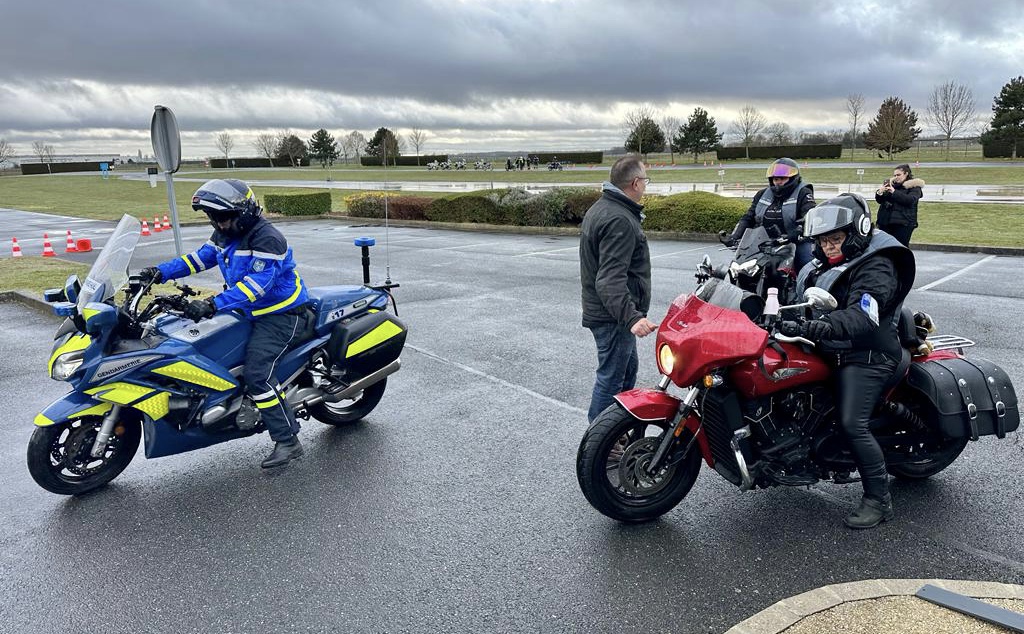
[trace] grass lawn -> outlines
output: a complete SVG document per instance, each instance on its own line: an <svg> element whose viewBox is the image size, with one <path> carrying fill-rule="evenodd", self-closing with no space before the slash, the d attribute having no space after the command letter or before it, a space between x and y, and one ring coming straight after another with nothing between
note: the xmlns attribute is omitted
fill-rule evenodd
<svg viewBox="0 0 1024 634"><path fill-rule="evenodd" d="M959 244L1016 247L1024 247L1024 205L965 203L938 203L920 202L919 207L919 226L913 234L912 242L946 244Z"/></svg>
<svg viewBox="0 0 1024 634"><path fill-rule="evenodd" d="M63 287L68 276L72 274L78 274L80 278L84 279L90 267L86 265L57 258L44 258L40 256L26 256L18 259L8 258L0 260L0 291L23 290L41 298L41 292L48 288Z"/></svg>

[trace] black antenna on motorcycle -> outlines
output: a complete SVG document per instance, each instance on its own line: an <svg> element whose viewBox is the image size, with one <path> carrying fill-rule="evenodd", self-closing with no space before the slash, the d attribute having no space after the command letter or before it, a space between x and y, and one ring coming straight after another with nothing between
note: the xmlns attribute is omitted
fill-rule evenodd
<svg viewBox="0 0 1024 634"><path fill-rule="evenodd" d="M384 284L389 285L393 283L390 277L390 261L389 238L389 220L388 197L387 162L387 153L388 145L386 137L383 142L384 168L384 208L385 230L385 245L386 267L386 275Z"/></svg>

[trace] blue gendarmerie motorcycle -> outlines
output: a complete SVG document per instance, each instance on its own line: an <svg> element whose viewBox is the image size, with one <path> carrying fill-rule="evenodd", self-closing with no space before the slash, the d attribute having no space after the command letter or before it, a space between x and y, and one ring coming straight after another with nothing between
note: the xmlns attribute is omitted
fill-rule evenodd
<svg viewBox="0 0 1024 634"><path fill-rule="evenodd" d="M69 382L73 390L38 413L27 453L28 469L38 485L55 494L77 495L101 487L121 473L131 461L144 435L146 458L178 454L265 431L263 423L251 411L241 378L251 325L244 316L229 311L197 323L181 316L190 296L200 294L187 286L176 286L178 294L153 297L145 304L151 286L127 271L140 235L140 221L126 215L121 220L83 284L72 275L64 288L45 291L57 315L67 317L56 334L48 369L52 379ZM390 279L379 285L369 285L369 247L375 244L373 238L359 238L354 243L362 248L363 285L310 288L311 309L316 315L314 331L286 352L276 367L276 376L289 406L298 418L313 418L330 425L346 425L362 419L377 406L385 390L388 376L399 370L407 329L398 318ZM119 305L115 296L124 287L124 299Z"/></svg>

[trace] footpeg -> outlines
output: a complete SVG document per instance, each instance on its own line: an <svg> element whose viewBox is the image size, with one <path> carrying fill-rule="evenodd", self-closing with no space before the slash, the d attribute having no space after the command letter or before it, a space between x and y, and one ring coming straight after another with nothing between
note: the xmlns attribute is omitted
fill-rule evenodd
<svg viewBox="0 0 1024 634"><path fill-rule="evenodd" d="M236 416L235 421L237 427L243 431L248 431L254 429L259 423L261 419L260 413L254 402L250 397L246 396Z"/></svg>

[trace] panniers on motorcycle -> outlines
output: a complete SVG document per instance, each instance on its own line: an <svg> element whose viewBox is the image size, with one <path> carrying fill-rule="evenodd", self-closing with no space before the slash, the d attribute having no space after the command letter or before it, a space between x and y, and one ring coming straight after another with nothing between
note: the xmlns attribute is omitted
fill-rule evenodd
<svg viewBox="0 0 1024 634"><path fill-rule="evenodd" d="M936 421L945 435L955 438L969 437L972 441L986 435L997 435L1000 439L1007 433L1018 429L1020 421L1017 398L1010 380L1003 370L991 362L983 359L957 357L932 360L912 364L906 382L926 396L936 409Z"/></svg>
<svg viewBox="0 0 1024 634"><path fill-rule="evenodd" d="M333 327L327 349L332 365L344 368L344 380L351 382L364 377L382 368L400 356L407 334L407 327L392 313L382 311L352 319L347 319L340 322Z"/></svg>

